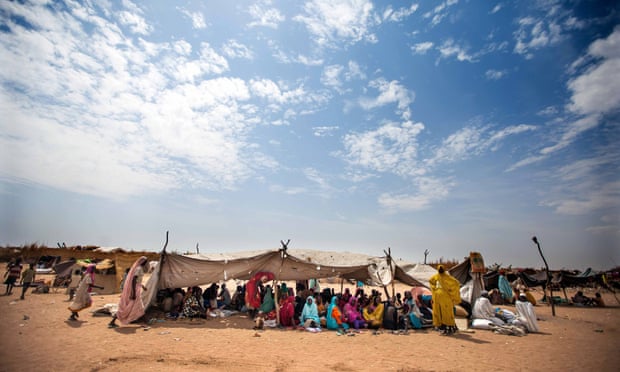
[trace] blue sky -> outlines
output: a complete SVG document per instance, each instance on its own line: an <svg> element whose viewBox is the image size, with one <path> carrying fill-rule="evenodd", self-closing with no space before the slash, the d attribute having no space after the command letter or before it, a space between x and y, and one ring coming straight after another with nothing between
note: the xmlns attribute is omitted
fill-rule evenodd
<svg viewBox="0 0 620 372"><path fill-rule="evenodd" d="M278 248L280 239L291 239L291 248L344 251L381 255L388 246L396 257L420 263L427 248L430 260L461 258L473 250L482 252L486 262L538 267L543 266L531 236L537 235L552 268L608 268L620 264L620 6L606 1L459 1L389 2L316 0L312 1L176 1L0 2L0 245L47 244L116 246L136 250L159 250L169 229L169 250L212 252Z"/></svg>

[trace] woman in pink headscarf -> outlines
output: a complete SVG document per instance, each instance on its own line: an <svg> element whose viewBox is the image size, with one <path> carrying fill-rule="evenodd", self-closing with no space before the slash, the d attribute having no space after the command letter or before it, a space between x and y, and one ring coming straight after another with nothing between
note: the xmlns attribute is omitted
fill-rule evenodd
<svg viewBox="0 0 620 372"><path fill-rule="evenodd" d="M128 282L124 285L118 307L118 311L113 317L111 321L108 325L109 328L117 328L116 319L120 320L121 324L126 325L138 319L144 315L145 311L145 307L141 298L142 289L147 290L142 284L142 280L147 263L147 257L142 256L134 263L127 276Z"/></svg>
<svg viewBox="0 0 620 372"><path fill-rule="evenodd" d="M356 330L366 327L366 322L363 317L359 310L356 297L350 297L349 301L344 307L344 314L347 320L347 323L351 326Z"/></svg>
<svg viewBox="0 0 620 372"><path fill-rule="evenodd" d="M92 300L90 294L92 287L97 287L95 284L95 264L89 264L78 285L73 301L68 308L71 312L71 316L67 319L71 321L76 321L79 316L78 312L91 306L92 304Z"/></svg>

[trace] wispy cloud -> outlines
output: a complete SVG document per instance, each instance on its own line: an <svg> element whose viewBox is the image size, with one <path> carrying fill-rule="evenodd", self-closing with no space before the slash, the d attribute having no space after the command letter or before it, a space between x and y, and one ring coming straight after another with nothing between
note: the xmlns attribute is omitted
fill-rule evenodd
<svg viewBox="0 0 620 372"><path fill-rule="evenodd" d="M475 56L468 53L467 48L459 45L452 39L448 39L441 44L438 49L442 58L455 57L459 61L475 62Z"/></svg>
<svg viewBox="0 0 620 372"><path fill-rule="evenodd" d="M438 5L431 11L427 12L422 16L425 18L429 18L431 21L431 26L437 26L448 14L449 7L450 7L458 3L458 0L449 0L442 2Z"/></svg>
<svg viewBox="0 0 620 372"><path fill-rule="evenodd" d="M339 130L339 126L318 126L313 128L312 127L314 136L319 137L324 137L333 136L335 132Z"/></svg>
<svg viewBox="0 0 620 372"><path fill-rule="evenodd" d="M571 99L566 108L569 119L564 120L564 124L559 135L554 138L554 143L543 147L539 152L516 163L507 170L511 171L544 160L554 153L569 146L583 133L599 125L601 118L605 115L620 109L620 27L617 27L608 37L599 39L592 43L588 49L587 55L579 59L580 63L591 62L584 72L569 80L567 87L571 93Z"/></svg>
<svg viewBox="0 0 620 372"><path fill-rule="evenodd" d="M293 19L305 25L309 32L314 37L314 41L320 46L325 47L334 47L341 44L353 44L363 40L370 42L376 42L376 36L372 33L371 28L375 22L373 16L373 5L371 1L365 0L342 0L338 1L326 0L310 0L304 4L304 14L297 15Z"/></svg>
<svg viewBox="0 0 620 372"><path fill-rule="evenodd" d="M469 126L462 128L444 139L431 158L427 160L427 164L431 166L438 164L465 160L474 156L477 156L488 150L496 150L498 145L506 138L510 136L530 131L536 130L536 126L522 124L514 126L507 126L498 131L494 131L487 127L473 126Z"/></svg>
<svg viewBox="0 0 620 372"><path fill-rule="evenodd" d="M413 53L416 54L425 54L434 46L433 42L422 42L416 44L411 48Z"/></svg>
<svg viewBox="0 0 620 372"><path fill-rule="evenodd" d="M394 194L384 193L377 199L380 205L390 211L414 211L423 210L429 208L432 203L446 198L449 194L450 190L455 186L454 182L448 179L439 179L427 177L420 177L415 179L412 188L416 191L412 194Z"/></svg>
<svg viewBox="0 0 620 372"><path fill-rule="evenodd" d="M419 5L415 3L408 7L409 8L403 7L395 10L389 5L383 12L382 19L385 21L395 22L399 22L404 19L408 17L412 14L417 11Z"/></svg>
<svg viewBox="0 0 620 372"><path fill-rule="evenodd" d="M272 2L269 0L263 0L251 5L248 10L249 14L254 20L247 25L250 27L255 27L259 26L272 28L277 29L280 23L284 21L285 18L278 9L272 6Z"/></svg>
<svg viewBox="0 0 620 372"><path fill-rule="evenodd" d="M497 70L491 69L486 71L485 75L488 80L498 80L504 77L507 73L507 71L505 70Z"/></svg>
<svg viewBox="0 0 620 372"><path fill-rule="evenodd" d="M0 83L0 111L4 119L0 123L0 146L14 156L15 162L0 162L0 172L5 180L36 183L66 190L109 198L121 198L184 187L202 188L211 190L232 189L261 169L275 169L279 163L259 151L260 147L249 141L249 134L258 121L266 124L286 120L286 110L306 111L325 102L326 97L308 91L301 85L291 85L258 77L248 81L233 77L220 76L229 69L227 59L203 41L194 52L192 45L184 40L156 43L134 38L146 28L123 28L129 18L110 20L98 14L90 3L70 3L63 9L34 4L0 3L5 16L7 29L0 40ZM249 51L232 39L222 48L228 57L250 58ZM265 113L275 116L267 121Z"/></svg>
<svg viewBox="0 0 620 372"><path fill-rule="evenodd" d="M375 97L364 97L359 100L360 105L364 110L369 110L389 104L396 103L397 105L397 111L406 121L410 116L410 111L409 106L413 101L415 97L414 93L410 91L399 82L395 80L390 81L380 78L369 82L369 87L379 90L379 95Z"/></svg>
<svg viewBox="0 0 620 372"><path fill-rule="evenodd" d="M425 127L422 123L406 122L402 124L388 123L383 125L376 129L360 133L351 133L344 136L343 143L345 151L343 155L346 161L353 165L377 172L388 172L403 176L408 176L419 173L420 167L417 160L418 145L417 137Z"/></svg>
<svg viewBox="0 0 620 372"><path fill-rule="evenodd" d="M254 53L244 44L240 43L233 39L226 42L222 47L222 51L227 57L232 58L239 58L251 60L254 58Z"/></svg>
<svg viewBox="0 0 620 372"><path fill-rule="evenodd" d="M193 12L183 8L179 7L179 11L191 20L193 29L204 29L208 26L207 25L205 21L204 16L201 12L195 11L197 12Z"/></svg>

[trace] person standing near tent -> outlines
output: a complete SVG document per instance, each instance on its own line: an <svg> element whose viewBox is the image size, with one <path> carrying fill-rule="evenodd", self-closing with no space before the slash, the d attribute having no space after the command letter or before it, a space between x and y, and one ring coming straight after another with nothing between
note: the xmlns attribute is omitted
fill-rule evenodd
<svg viewBox="0 0 620 372"><path fill-rule="evenodd" d="M142 279L148 262L147 257L142 256L134 263L128 274L127 279L129 282L125 283L118 306L118 310L108 325L108 328L117 328L116 319L120 320L121 324L126 325L138 319L144 315L145 311L145 307L141 297L142 289L147 290L142 283Z"/></svg>
<svg viewBox="0 0 620 372"><path fill-rule="evenodd" d="M451 335L456 331L456 327L454 309L454 305L461 303L460 292L460 283L446 271L443 265L439 265L437 273L432 276L429 280L430 287L432 292L433 302L432 313L433 311L433 325L440 330L441 334L446 335Z"/></svg>
<svg viewBox="0 0 620 372"><path fill-rule="evenodd" d="M246 307L250 313L252 317L256 316L257 310L261 305L262 301L261 294L258 287L259 285L259 280L263 284L271 280L275 280L275 275L270 272L258 272L247 282L246 286L245 297Z"/></svg>
<svg viewBox="0 0 620 372"><path fill-rule="evenodd" d="M25 294L27 290L31 285L32 282L34 282L36 273L34 268L34 264L30 263L32 264L29 264L29 268L25 270L22 274L22 280L21 278L22 287L22 291L20 299L23 300L25 299Z"/></svg>
<svg viewBox="0 0 620 372"><path fill-rule="evenodd" d="M71 312L71 316L67 319L71 321L76 321L79 316L78 312L92 306L92 299L90 294L93 287L102 288L95 286L95 272L96 264L88 264L84 273L78 285L78 286L72 302L68 308Z"/></svg>
<svg viewBox="0 0 620 372"><path fill-rule="evenodd" d="M7 270L4 275L5 279L6 277L4 284L6 284L6 291L5 295L12 295L12 290L16 283L19 279L21 275L22 267L21 262L21 258L16 258L15 262L11 263L7 266Z"/></svg>

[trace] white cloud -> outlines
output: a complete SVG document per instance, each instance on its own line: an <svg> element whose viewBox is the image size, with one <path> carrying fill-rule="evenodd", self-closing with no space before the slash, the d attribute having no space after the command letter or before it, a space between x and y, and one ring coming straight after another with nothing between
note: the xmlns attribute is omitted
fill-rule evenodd
<svg viewBox="0 0 620 372"><path fill-rule="evenodd" d="M272 28L277 29L280 23L281 23L286 19L277 8L271 7L272 3L270 0L265 0L251 5L248 10L249 14L254 20L247 25L250 27L254 27L259 26Z"/></svg>
<svg viewBox="0 0 620 372"><path fill-rule="evenodd" d="M251 60L254 58L254 53L245 45L240 43L233 39L226 42L222 47L222 52L230 58L239 58Z"/></svg>
<svg viewBox="0 0 620 372"><path fill-rule="evenodd" d="M448 0L443 2L436 6L433 10L428 12L423 15L424 18L431 18L431 26L437 26L448 14L449 7L458 3L458 0Z"/></svg>
<svg viewBox="0 0 620 372"><path fill-rule="evenodd" d="M132 32L143 35L147 35L153 30L152 26L148 24L141 14L143 14L142 10L129 0L123 0L123 6L127 9L122 11L118 12L119 21L124 25L129 26Z"/></svg>
<svg viewBox="0 0 620 372"><path fill-rule="evenodd" d="M507 71L505 70L499 70L489 69L491 70L487 70L485 74L486 78L490 80L498 80L502 78L506 75Z"/></svg>
<svg viewBox="0 0 620 372"><path fill-rule="evenodd" d="M596 40L589 46L587 55L579 58L576 62L580 65L588 61L594 61L584 72L568 81L568 88L572 93L567 109L572 116L570 120L564 120L564 124L558 137L554 139L554 143L543 147L539 152L516 163L508 169L509 171L544 160L554 153L571 145L582 133L598 126L602 116L615 112L620 109L620 28L616 28L608 37ZM578 66L574 63L569 70L574 71Z"/></svg>
<svg viewBox="0 0 620 372"><path fill-rule="evenodd" d="M616 110L620 107L620 27L618 27L606 38L597 40L591 44L588 50L588 57L596 61L582 74L570 80L568 84L568 88L572 93L571 102L568 109L575 113L586 115L607 113Z"/></svg>
<svg viewBox="0 0 620 372"><path fill-rule="evenodd" d="M402 124L391 123L385 124L376 129L361 133L352 133L344 136L343 143L345 150L344 157L350 164L362 167L376 172L388 172L404 176L409 176L419 173L419 166L416 158L418 148L417 137L425 127L422 123L406 122Z"/></svg>
<svg viewBox="0 0 620 372"><path fill-rule="evenodd" d="M339 126L318 126L313 128L312 127L314 136L319 137L324 137L333 136L335 132L339 130Z"/></svg>
<svg viewBox="0 0 620 372"><path fill-rule="evenodd" d="M378 200L380 205L392 211L414 211L428 209L432 203L444 199L449 195L449 191L455 186L454 182L448 180L444 180L427 177L420 177L415 180L413 187L417 189L417 193L412 195L408 194L399 194L395 195L387 193L382 194Z"/></svg>
<svg viewBox="0 0 620 372"><path fill-rule="evenodd" d="M541 203L543 205L555 208L556 213L570 215L584 215L599 210L606 210L612 208L620 208L620 181L609 182L593 185L592 189L586 190L579 195L572 198L567 198L559 200L554 200Z"/></svg>
<svg viewBox="0 0 620 372"><path fill-rule="evenodd" d="M213 189L232 188L252 175L257 168L276 168L277 162L258 151L258 147L248 141L248 134L261 112L273 108L254 105L251 100L266 98L291 105L309 100L317 103L321 99L298 89L276 91L276 96L262 96L242 79L224 77L214 78L208 74L220 74L228 69L226 59L215 52L208 43L203 43L193 58L191 45L185 41L154 43L141 40L135 41L121 30L119 24L102 17L88 4L72 3L62 10L44 5L22 5L16 3L2 10L11 13L7 21L10 29L0 40L0 82L1 148L9 150L16 163L0 162L0 172L5 180L35 183L71 191L111 198L121 198L184 187ZM26 22L18 24L10 20L20 17ZM38 25L36 29L26 28L26 24Z"/></svg>
<svg viewBox="0 0 620 372"><path fill-rule="evenodd" d="M361 67L357 62L353 61L349 61L348 64L348 69L345 73L345 79L348 81L352 80L356 78L361 79L366 79L366 76Z"/></svg>
<svg viewBox="0 0 620 372"><path fill-rule="evenodd" d="M493 8L490 13L493 14L497 13L498 12L502 9L503 5L500 3L498 4L496 4Z"/></svg>
<svg viewBox="0 0 620 372"><path fill-rule="evenodd" d="M339 65L331 65L329 66L325 66L321 78L321 82L325 85L333 88L338 89L342 86L342 82L340 81L340 77L343 70L343 66Z"/></svg>
<svg viewBox="0 0 620 372"><path fill-rule="evenodd" d="M205 29L207 26L205 21L204 16L201 12L193 12L186 9L180 8L176 8L183 14L190 19L192 23L192 27L195 29Z"/></svg>
<svg viewBox="0 0 620 372"><path fill-rule="evenodd" d="M459 61L475 62L475 57L469 54L465 48L456 44L453 39L447 39L442 45L437 48L440 52L442 58L455 57Z"/></svg>
<svg viewBox="0 0 620 372"><path fill-rule="evenodd" d="M359 100L360 105L364 110L369 110L389 104L393 103L397 103L398 112L402 115L404 119L409 119L410 113L409 106L413 101L415 97L414 93L410 91L396 80L390 81L380 78L370 82L369 86L378 90L379 94L377 97L371 98L366 97Z"/></svg>
<svg viewBox="0 0 620 372"><path fill-rule="evenodd" d="M434 46L433 42L421 42L423 43L418 43L413 46L412 50L414 54L424 54Z"/></svg>
<svg viewBox="0 0 620 372"><path fill-rule="evenodd" d="M395 10L390 6L384 10L383 14L382 19L393 22L399 22L414 13L418 9L419 5L417 4L413 4L407 8L403 7L399 8L400 9Z"/></svg>
<svg viewBox="0 0 620 372"><path fill-rule="evenodd" d="M305 3L304 8L304 14L295 16L293 19L304 24L308 30L314 37L314 41L321 46L334 46L341 43L348 44L353 44L362 40L372 42L376 42L376 36L371 33L371 28L374 23L372 15L373 6L371 1L365 0L341 0L337 1L327 0L312 0Z"/></svg>
<svg viewBox="0 0 620 372"><path fill-rule="evenodd" d="M545 14L544 17L539 17L529 16L517 19L518 29L514 32L515 42L514 52L523 55L528 59L533 58L533 51L542 48L558 44L564 37L563 19L571 19L570 11L564 11L560 12L557 6L551 2L547 3L542 2L537 4Z"/></svg>
<svg viewBox="0 0 620 372"><path fill-rule="evenodd" d="M501 141L510 136L522 133L528 131L536 130L535 126L522 124L520 125L506 127L494 132L484 127L467 126L461 129L447 137L433 155L426 163L430 166L442 163L447 163L464 160L480 154L490 149L496 150Z"/></svg>

